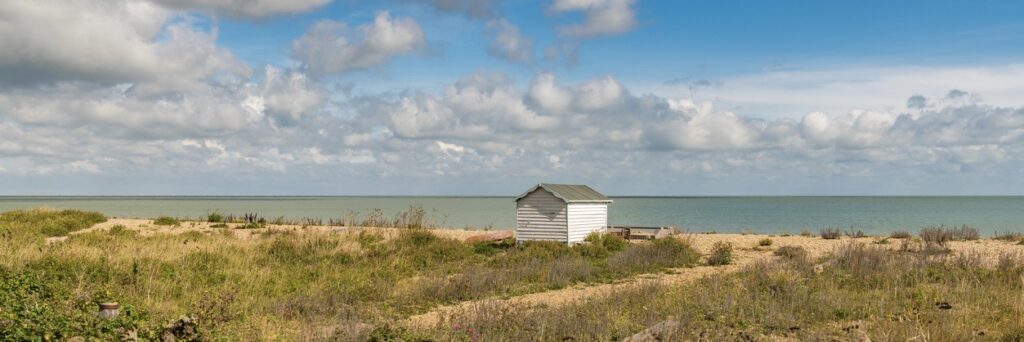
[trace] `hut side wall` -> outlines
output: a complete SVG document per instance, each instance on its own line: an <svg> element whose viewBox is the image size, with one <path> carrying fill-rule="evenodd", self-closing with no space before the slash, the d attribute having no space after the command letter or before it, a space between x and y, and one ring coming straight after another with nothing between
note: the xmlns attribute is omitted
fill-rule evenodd
<svg viewBox="0 0 1024 342"><path fill-rule="evenodd" d="M603 231L607 226L607 213L608 205L605 203L572 203L568 205L568 243L574 243L581 242L591 233L597 231Z"/></svg>
<svg viewBox="0 0 1024 342"><path fill-rule="evenodd" d="M517 222L516 235L518 241L533 240L542 240L567 241L567 228L568 212L566 203L542 188L539 188L517 201Z"/></svg>

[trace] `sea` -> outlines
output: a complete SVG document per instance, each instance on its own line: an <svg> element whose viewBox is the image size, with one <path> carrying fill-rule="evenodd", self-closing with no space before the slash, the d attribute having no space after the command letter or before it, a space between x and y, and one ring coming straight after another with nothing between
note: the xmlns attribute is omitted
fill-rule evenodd
<svg viewBox="0 0 1024 342"><path fill-rule="evenodd" d="M896 230L915 232L924 227L966 225L977 228L984 234L1009 231L1024 231L1024 196L886 197L856 196L844 197L797 196L793 197L613 197L609 209L609 224L624 226L673 226L688 232L744 232L774 234L795 234L805 231L816 232L825 228L836 228L846 231L862 231L868 234L884 234ZM513 197L334 196L328 197L0 197L0 211L42 207L59 209L70 208L101 212L111 217L146 218L169 216L188 218L201 218L212 212L231 214L255 213L266 218L285 217L291 219L316 218L324 220L352 215L364 215L376 209L389 216L415 206L424 208L431 221L448 228L493 229L513 229L515 225L515 206Z"/></svg>

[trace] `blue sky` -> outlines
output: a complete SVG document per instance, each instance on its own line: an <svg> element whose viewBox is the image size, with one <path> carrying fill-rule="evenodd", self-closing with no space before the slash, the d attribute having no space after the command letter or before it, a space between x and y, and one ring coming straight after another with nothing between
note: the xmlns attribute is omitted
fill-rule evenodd
<svg viewBox="0 0 1024 342"><path fill-rule="evenodd" d="M849 2L707 2L623 0L474 1L462 0L253 0L36 1L16 0L0 3L0 75L0 186L5 194L152 194L156 195L305 194L511 194L540 181L588 183L614 194L652 195L951 194L1022 194L1024 121L1024 44L1024 4L1019 2L871 1Z"/></svg>

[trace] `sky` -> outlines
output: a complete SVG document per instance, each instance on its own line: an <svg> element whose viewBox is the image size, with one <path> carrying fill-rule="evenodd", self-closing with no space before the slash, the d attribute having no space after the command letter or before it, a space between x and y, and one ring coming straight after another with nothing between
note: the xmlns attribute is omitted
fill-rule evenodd
<svg viewBox="0 0 1024 342"><path fill-rule="evenodd" d="M817 2L794 1L492 0L9 0L0 2L0 195L515 195L539 182L587 184L610 195L1024 195L1024 15L1024 1L899 1Z"/></svg>

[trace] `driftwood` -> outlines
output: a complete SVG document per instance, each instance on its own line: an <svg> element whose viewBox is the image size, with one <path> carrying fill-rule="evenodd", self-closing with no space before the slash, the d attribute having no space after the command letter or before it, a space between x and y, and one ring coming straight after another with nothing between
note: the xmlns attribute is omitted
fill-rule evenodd
<svg viewBox="0 0 1024 342"><path fill-rule="evenodd" d="M493 232L476 235L467 238L466 242L472 243L481 242L499 242L506 239L510 239L514 237L514 231L495 231Z"/></svg>

